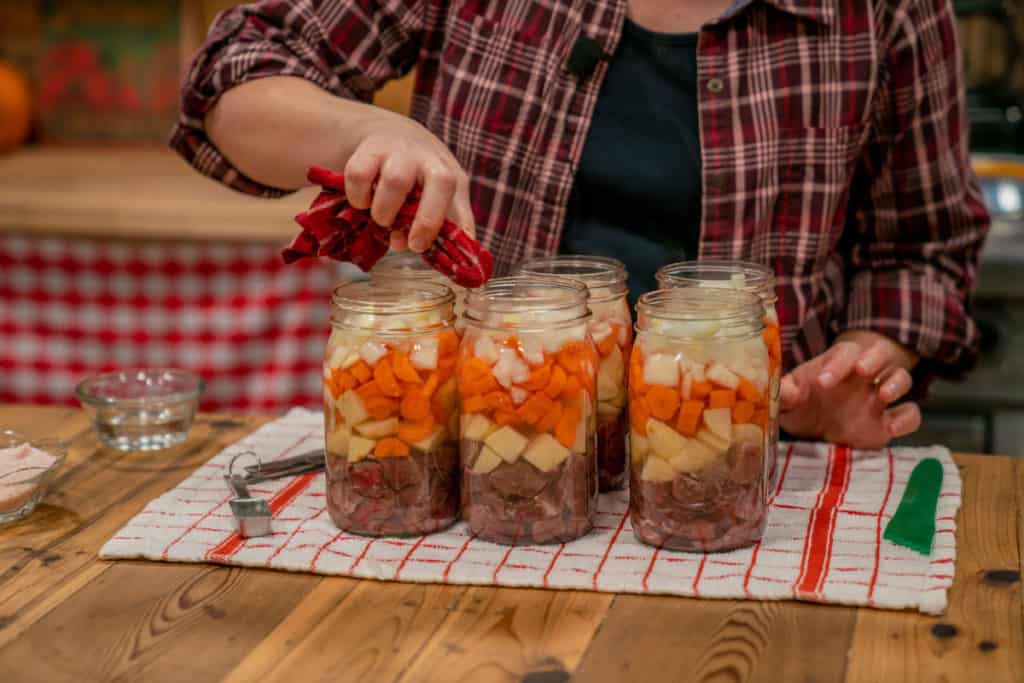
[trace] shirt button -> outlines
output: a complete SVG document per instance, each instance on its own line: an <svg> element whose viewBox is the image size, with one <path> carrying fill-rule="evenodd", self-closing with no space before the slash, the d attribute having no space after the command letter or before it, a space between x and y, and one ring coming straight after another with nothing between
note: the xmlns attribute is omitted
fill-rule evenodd
<svg viewBox="0 0 1024 683"><path fill-rule="evenodd" d="M712 93L721 93L724 89L724 83L722 79L718 78L712 78L707 81L706 86L707 90Z"/></svg>

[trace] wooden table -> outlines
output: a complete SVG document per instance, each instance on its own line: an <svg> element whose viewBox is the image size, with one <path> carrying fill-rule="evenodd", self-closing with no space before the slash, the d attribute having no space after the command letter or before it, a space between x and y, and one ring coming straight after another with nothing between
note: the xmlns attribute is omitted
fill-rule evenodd
<svg viewBox="0 0 1024 683"><path fill-rule="evenodd" d="M123 454L99 448L84 415L72 409L0 406L0 426L39 436L51 432L72 443L56 490L29 520L0 529L0 682L126 680L167 681L254 680L449 681L675 681L1019 681L1024 674L1024 619L1020 576L1024 529L1024 461L988 456L957 456L964 476L964 505L958 520L958 564L947 615L937 619L909 613L784 602L718 601L596 593L387 583L215 566L97 561L98 548L150 500L182 480L198 465L263 422L254 418L201 417L185 445L155 454Z"/></svg>

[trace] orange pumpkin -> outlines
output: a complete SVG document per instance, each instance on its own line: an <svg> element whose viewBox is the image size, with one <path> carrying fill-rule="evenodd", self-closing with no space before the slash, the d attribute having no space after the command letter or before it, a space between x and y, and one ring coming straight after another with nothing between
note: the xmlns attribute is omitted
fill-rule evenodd
<svg viewBox="0 0 1024 683"><path fill-rule="evenodd" d="M27 80L15 66L6 62L0 62L0 152L6 152L24 143L30 133L31 119L31 94Z"/></svg>

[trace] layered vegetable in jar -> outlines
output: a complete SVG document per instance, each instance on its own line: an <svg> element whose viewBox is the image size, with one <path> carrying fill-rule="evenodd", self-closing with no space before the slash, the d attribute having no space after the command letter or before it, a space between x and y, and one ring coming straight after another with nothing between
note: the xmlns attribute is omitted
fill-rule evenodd
<svg viewBox="0 0 1024 683"><path fill-rule="evenodd" d="M581 281L587 286L589 294L588 305L592 314L589 329L598 352L597 385L597 457L599 488L602 492L620 489L625 485L627 461L626 444L628 424L625 408L626 398L626 367L632 344L632 317L627 298L627 272L624 265L616 259L587 256L558 256L531 260L521 267L523 275L566 277Z"/></svg>
<svg viewBox="0 0 1024 683"><path fill-rule="evenodd" d="M764 309L764 338L769 354L769 374L770 378L769 407L770 429L773 436L773 449L768 462L770 484L774 485L778 472L778 459L777 446L779 431L778 412L782 362L780 325L776 307L777 298L774 272L766 266L747 261L706 259L708 260L679 262L664 266L655 274L660 288L695 287L732 289L752 293L761 299Z"/></svg>
<svg viewBox="0 0 1024 683"><path fill-rule="evenodd" d="M494 279L482 287L468 292L464 332L458 361L458 387L461 412L460 443L463 514L473 534L484 540L506 544L539 544L570 541L591 530L597 501L595 409L597 350L590 336L586 286L576 281L520 276Z"/></svg>
<svg viewBox="0 0 1024 683"><path fill-rule="evenodd" d="M327 508L334 523L345 531L368 535L419 535L445 528L457 519L459 506L458 415L455 369L460 339L454 330L453 293L444 284L427 283L359 281L340 286L334 290L332 328L325 355L324 384Z"/></svg>
<svg viewBox="0 0 1024 683"><path fill-rule="evenodd" d="M629 365L629 413L631 432L630 509L633 528L639 540L655 546L684 551L724 551L757 542L764 530L767 506L767 465L774 443L770 425L771 359L764 337L764 314L761 299L748 292L690 287L649 292L639 299L637 335Z"/></svg>

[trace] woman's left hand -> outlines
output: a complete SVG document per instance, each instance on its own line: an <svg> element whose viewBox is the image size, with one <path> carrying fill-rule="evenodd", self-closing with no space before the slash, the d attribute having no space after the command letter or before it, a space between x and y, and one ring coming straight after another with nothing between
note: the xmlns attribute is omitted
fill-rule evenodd
<svg viewBox="0 0 1024 683"><path fill-rule="evenodd" d="M780 426L794 437L823 440L859 448L875 449L885 446L890 440L917 431L921 422L921 414L917 403L906 402L894 407L888 407L907 394L912 386L910 371L918 360L915 354L886 336L869 331L857 330L843 333L826 352L800 365L782 379L780 391Z"/></svg>

